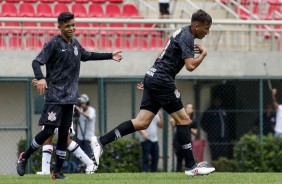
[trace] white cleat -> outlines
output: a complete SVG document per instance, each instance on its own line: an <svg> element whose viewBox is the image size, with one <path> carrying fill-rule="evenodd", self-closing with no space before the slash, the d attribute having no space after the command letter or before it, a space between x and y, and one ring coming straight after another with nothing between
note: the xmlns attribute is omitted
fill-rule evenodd
<svg viewBox="0 0 282 184"><path fill-rule="evenodd" d="M45 171L39 171L41 172L37 172L36 174L41 175L48 175L52 173Z"/></svg>
<svg viewBox="0 0 282 184"><path fill-rule="evenodd" d="M94 174L95 172L98 168L99 167L94 164L94 163L92 164L87 166L85 170L85 174Z"/></svg>
<svg viewBox="0 0 282 184"><path fill-rule="evenodd" d="M201 162L196 164L198 165L194 168L190 170L186 170L185 173L188 176L205 175L207 175L213 172L214 170L215 172L215 168L213 167L209 167L207 166L207 162Z"/></svg>
<svg viewBox="0 0 282 184"><path fill-rule="evenodd" d="M99 164L99 158L102 154L103 150L98 141L98 138L96 136L92 136L89 141L90 141L90 143L94 156L94 160L96 164L97 167Z"/></svg>

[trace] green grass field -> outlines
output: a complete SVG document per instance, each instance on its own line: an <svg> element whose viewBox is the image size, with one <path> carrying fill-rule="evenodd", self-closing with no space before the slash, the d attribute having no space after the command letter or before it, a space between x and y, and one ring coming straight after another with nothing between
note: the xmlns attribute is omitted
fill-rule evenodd
<svg viewBox="0 0 282 184"><path fill-rule="evenodd" d="M81 174L66 174L67 179L63 180L59 180L53 181L50 175L46 176L41 176L33 174L29 174L22 177L15 175L0 175L0 184L37 184L62 183L85 184L91 184L89 183L98 184L185 184L211 184L244 184L282 184L282 173L216 173L216 172L207 176L202 176L188 177L181 173L120 173L98 174L89 175Z"/></svg>

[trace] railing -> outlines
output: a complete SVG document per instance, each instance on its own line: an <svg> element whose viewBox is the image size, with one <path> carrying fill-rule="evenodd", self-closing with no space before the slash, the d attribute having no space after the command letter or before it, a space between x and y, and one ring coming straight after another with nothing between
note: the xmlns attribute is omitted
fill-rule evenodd
<svg viewBox="0 0 282 184"><path fill-rule="evenodd" d="M260 50L269 51L280 51L281 34L282 30L274 27L282 25L282 21L272 20L214 20L209 35L201 41L195 40L201 43L211 50L219 50L223 51L227 50L242 51ZM94 42L101 37L104 36L113 41L118 37L121 36L127 37L131 43L136 38L144 37L149 44L152 37L160 37L163 41L163 45L171 33L176 29L189 24L188 20L176 19L105 19L83 18L76 18L76 23L89 23L90 27L77 27L78 32L82 32L76 35L78 38L87 37L87 39L93 39ZM39 23L46 22L56 22L56 18L0 18L2 25L0 28L0 33L4 41L8 42L8 39L13 36L13 31L18 28L19 32L17 36L24 42L29 36L33 34L42 40L46 35L48 31L52 31L56 33L57 29L56 27L39 27ZM5 22L21 22L21 27L4 27ZM29 27L23 26L23 22L34 22L38 23L38 27ZM110 27L110 24L119 24L124 25L121 27ZM141 27L127 27L128 24L137 24ZM165 25L165 27L161 27L155 26L147 27L148 24L155 25ZM44 35L37 34L39 30L44 30ZM99 25L98 27L92 27L93 22ZM269 36L267 40L265 37L266 32ZM127 34L129 30L133 32L131 34ZM22 48L26 48L23 42L22 47ZM7 45L7 49L9 49L9 42ZM94 35L90 33L96 31ZM103 25L108 25L105 27L101 26ZM99 44L95 46L99 48ZM113 44L114 48L117 45ZM145 32L148 34L141 34ZM33 31L32 33L27 30ZM118 33L114 31L120 31Z"/></svg>

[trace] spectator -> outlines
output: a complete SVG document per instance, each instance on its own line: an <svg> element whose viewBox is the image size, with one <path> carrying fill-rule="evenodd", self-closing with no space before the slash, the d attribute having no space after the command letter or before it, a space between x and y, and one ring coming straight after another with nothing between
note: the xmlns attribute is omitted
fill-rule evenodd
<svg viewBox="0 0 282 184"><path fill-rule="evenodd" d="M276 96L277 94L277 89L273 89L272 92L273 105L275 110L276 110L276 122L274 130L275 136L275 137L279 137L282 138L282 104L278 104Z"/></svg>
<svg viewBox="0 0 282 184"><path fill-rule="evenodd" d="M263 135L265 135L270 134L268 133L274 134L274 128L276 120L276 115L274 111L273 110L272 104L266 104L264 108L263 119ZM257 134L259 133L259 131L260 117L258 116L255 120L253 126L253 130L251 131Z"/></svg>
<svg viewBox="0 0 282 184"><path fill-rule="evenodd" d="M91 158L93 157L93 153L91 148L89 139L93 136L94 136L95 128L95 120L96 116L95 109L91 106L90 105L90 101L88 95L84 94L83 93L80 97L81 102L79 108L77 105L76 107L76 111L79 115L77 126L77 142L88 156ZM77 161L76 159L76 163L79 163L78 159Z"/></svg>
<svg viewBox="0 0 282 184"><path fill-rule="evenodd" d="M163 19L169 18L169 13L170 15L169 10L169 1L171 0L159 0L159 8L160 18Z"/></svg>
<svg viewBox="0 0 282 184"><path fill-rule="evenodd" d="M201 120L201 126L203 129L207 134L207 138L209 142L211 153L212 160L216 160L221 156L225 157L229 157L230 155L230 151L228 146L229 144L227 140L226 129L226 111L221 108L222 106L222 101L219 97L215 97L212 101L212 103L210 107L205 111Z"/></svg>
<svg viewBox="0 0 282 184"><path fill-rule="evenodd" d="M159 157L159 151L158 138L157 127L162 128L163 124L163 118L162 113L160 110L155 116L152 121L149 127L145 130L138 131L141 133L140 139L142 150L142 168L144 172L157 172L157 169ZM149 166L149 161L151 157L151 166Z"/></svg>
<svg viewBox="0 0 282 184"><path fill-rule="evenodd" d="M177 160L176 169L177 172L182 172L184 156L182 155L181 146L178 140L176 133L174 135L173 141L173 145ZM190 118L192 121L193 122L189 125L189 129L192 135L192 136L196 136L198 132L198 124L196 120L194 115L194 111L193 104L191 103L187 103L185 106L185 110L187 114ZM176 123L172 117L170 120L171 125L175 128L176 127Z"/></svg>

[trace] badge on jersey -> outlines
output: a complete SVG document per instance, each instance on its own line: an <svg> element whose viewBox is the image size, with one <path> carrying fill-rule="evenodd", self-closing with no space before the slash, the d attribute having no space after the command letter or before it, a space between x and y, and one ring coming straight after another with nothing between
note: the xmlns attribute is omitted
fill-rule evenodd
<svg viewBox="0 0 282 184"><path fill-rule="evenodd" d="M76 56L78 56L78 49L75 45L74 50L75 57Z"/></svg>

